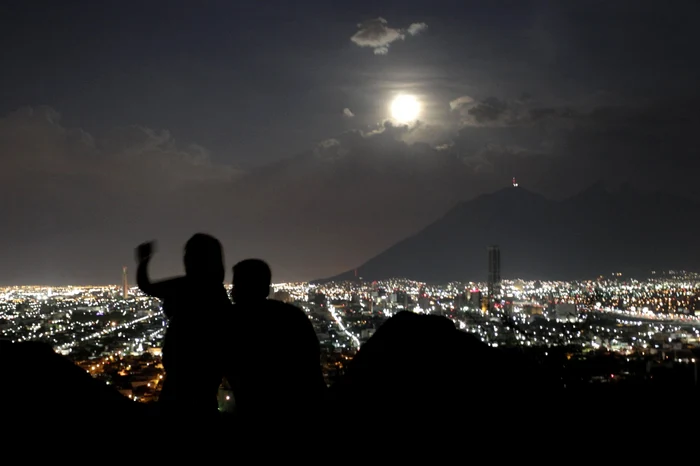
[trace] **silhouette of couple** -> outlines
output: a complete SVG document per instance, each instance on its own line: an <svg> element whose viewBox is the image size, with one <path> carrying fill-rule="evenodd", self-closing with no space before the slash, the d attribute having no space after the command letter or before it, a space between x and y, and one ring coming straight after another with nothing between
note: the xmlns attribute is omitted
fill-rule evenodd
<svg viewBox="0 0 700 466"><path fill-rule="evenodd" d="M257 259L244 260L233 267L232 304L224 286L225 269L223 249L218 239L198 232L186 244L184 254L185 275L154 283L149 279L148 266L154 252L154 243L144 243L137 248L137 284L144 293L162 300L163 310L169 322L163 346L164 381L159 401L160 413L165 416L186 419L213 419L219 417L217 395L223 377L227 380L233 391L238 421L247 425L283 425L316 411L325 398L326 386L321 372L319 343L312 324L301 309L285 303L268 299L271 283L271 271L266 263Z"/></svg>

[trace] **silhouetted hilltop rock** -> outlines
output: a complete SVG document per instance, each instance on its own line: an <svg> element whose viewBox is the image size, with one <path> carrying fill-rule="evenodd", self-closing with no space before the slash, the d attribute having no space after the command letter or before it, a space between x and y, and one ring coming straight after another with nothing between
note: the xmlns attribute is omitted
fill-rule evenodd
<svg viewBox="0 0 700 466"><path fill-rule="evenodd" d="M458 331L450 320L439 316L421 315L405 311L389 319L360 350L348 366L346 374L331 389L331 400L324 413L311 412L294 427L275 432L273 419L263 432L235 417L222 418L219 422L193 422L189 416L160 418L150 416L147 406L135 403L95 379L43 343L0 343L0 368L3 378L0 391L4 403L2 416L7 426L54 428L53 434L73 436L94 427L151 428L150 437L162 445L161 459L181 459L183 454L220 457L220 445L231 446L239 453L275 456L297 451L302 455L310 434L305 422L342 426L341 434L352 433L369 442L368 450L359 444L343 450L343 458L379 453L415 455L416 447L451 447L450 441L461 441L464 436L483 449L488 441L498 447L506 439L510 448L501 455L523 455L516 446L520 442L532 446L533 436L529 430L512 432L505 427L523 425L549 440L571 441L572 430L558 428L571 419L586 426L607 426L612 419L637 419L652 426L678 413L677 427L684 427L698 410L697 387L677 379L654 385L581 384L574 390L566 389L561 381L567 348L502 349L489 347L473 335ZM311 461L337 452L338 429L321 429L312 436L318 443ZM538 362L538 354L554 352L547 365ZM275 447L261 450L260 438L269 439ZM418 444L397 444L394 439L409 438ZM12 431L27 435L21 428ZM438 444L431 444L429 438L435 438ZM602 358L616 357L600 353Z"/></svg>
<svg viewBox="0 0 700 466"><path fill-rule="evenodd" d="M476 336L459 331L449 319L439 316L421 315L405 311L389 319L361 349L348 366L345 376L331 388L333 398L344 411L360 413L366 410L376 411L377 421L383 425L398 423L434 420L444 421L454 417L460 419L466 413L492 416L512 408L505 400L509 393L523 397L536 396L546 393L552 398L560 390L557 384L540 373L537 367L512 354L508 355L483 343ZM502 422L498 416L488 421ZM528 408L524 406L519 409L525 414Z"/></svg>
<svg viewBox="0 0 700 466"><path fill-rule="evenodd" d="M564 201L552 201L522 188L508 188L459 204L442 218L415 235L398 243L359 267L358 275L367 281L403 277L428 282L473 281L485 280L487 269L487 247L494 243L501 247L502 276L508 278L565 280L591 277L614 272L630 274L645 273L651 270L694 269L700 261L700 250L693 235L700 222L696 214L700 205L693 201L659 193L639 191L624 186L616 190L609 190L598 184ZM322 281L355 279L353 270Z"/></svg>
<svg viewBox="0 0 700 466"><path fill-rule="evenodd" d="M5 404L2 410L4 420L15 419L29 419L33 422L48 420L55 422L72 421L85 421L94 426L97 422L103 425L127 421L132 423L148 413L145 405L133 402L111 387L96 379L69 360L54 352L50 346L42 343L34 342L13 343L6 341L0 341L0 371L3 381L0 388L0 397Z"/></svg>

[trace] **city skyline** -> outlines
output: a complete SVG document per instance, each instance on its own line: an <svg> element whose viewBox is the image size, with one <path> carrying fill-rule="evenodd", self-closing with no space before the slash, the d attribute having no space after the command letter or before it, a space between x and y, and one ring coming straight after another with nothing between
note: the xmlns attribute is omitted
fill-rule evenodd
<svg viewBox="0 0 700 466"><path fill-rule="evenodd" d="M623 363L581 374L583 384L645 380L650 372L663 370L671 354L678 373L687 373L686 386L697 386L696 357L693 348L700 343L700 302L696 299L700 288L700 274L676 272L659 273L654 279L625 281L617 276L579 282L562 282L503 280L502 305L491 309L474 296L478 285L484 291L483 283L457 283L433 285L402 279L368 283L353 282L329 283L324 285L284 284L274 286L274 295L301 308L313 324L322 349L321 363L327 383L332 385L357 352L389 318L402 311L444 317L462 331L470 333L490 347L531 349L545 356L564 357L585 367L586 361L597 354L610 354ZM164 375L161 359L166 320L160 302L134 289L125 300L120 285L108 287L26 287L0 288L0 337L16 343L35 341L47 343L87 372L134 401L150 403L157 400ZM221 411L230 409L232 391L222 384L219 398ZM565 384L577 384L578 371L575 366L561 373ZM507 328L503 316L508 316L510 323Z"/></svg>

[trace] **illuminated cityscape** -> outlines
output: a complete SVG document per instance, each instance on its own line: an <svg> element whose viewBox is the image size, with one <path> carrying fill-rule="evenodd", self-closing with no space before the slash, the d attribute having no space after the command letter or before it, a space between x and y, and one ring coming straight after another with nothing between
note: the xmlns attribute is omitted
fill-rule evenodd
<svg viewBox="0 0 700 466"><path fill-rule="evenodd" d="M272 297L295 304L304 310L313 324L321 345L324 376L329 384L342 374L346 364L386 319L403 310L448 317L460 329L474 334L493 347L509 348L518 347L543 351L545 355L557 348L566 348L568 358L585 360L592 354L605 352L633 368L644 362L644 372L669 364L690 368L698 380L693 350L700 340L700 306L697 297L700 286L700 274L680 272L654 273L645 280L628 279L618 274L580 282L534 282L501 280L500 300L489 307L489 291L484 283L454 283L435 285L400 279L369 283L360 281L314 285L307 283L275 284ZM123 285L102 287L13 287L0 289L0 336L18 342L33 340L46 342L97 378L111 384L136 401L156 400L163 375L160 352L166 325L159 301L143 295L132 287L124 300ZM638 376L623 364L615 374L590 374L588 382ZM231 397L222 386L222 404Z"/></svg>

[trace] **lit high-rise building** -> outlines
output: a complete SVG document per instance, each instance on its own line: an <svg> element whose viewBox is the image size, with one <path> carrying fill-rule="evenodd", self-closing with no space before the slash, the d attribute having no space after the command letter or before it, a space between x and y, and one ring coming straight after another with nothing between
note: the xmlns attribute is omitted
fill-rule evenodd
<svg viewBox="0 0 700 466"><path fill-rule="evenodd" d="M124 299L128 299L128 281L127 268L125 265L123 268L122 286L123 288L123 297Z"/></svg>
<svg viewBox="0 0 700 466"><path fill-rule="evenodd" d="M489 304L489 309L493 310L496 299L500 298L501 292L500 247L496 245L493 245L488 248L488 280L487 280Z"/></svg>

